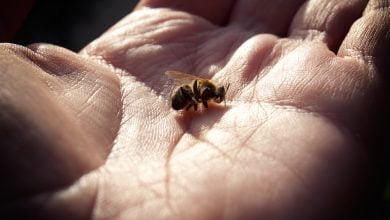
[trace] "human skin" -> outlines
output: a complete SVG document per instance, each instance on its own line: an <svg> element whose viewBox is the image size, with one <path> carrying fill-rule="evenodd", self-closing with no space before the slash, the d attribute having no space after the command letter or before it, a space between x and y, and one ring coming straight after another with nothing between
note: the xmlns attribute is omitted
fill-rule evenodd
<svg viewBox="0 0 390 220"><path fill-rule="evenodd" d="M269 1L255 0L225 1L143 0L135 10L78 53L48 44L36 44L25 47L9 44L0 44L0 171L1 177L0 216L46 219L349 219L368 203L374 180L373 171L379 150L372 147L380 141L380 123L383 113L386 83L383 76L388 72L390 14L389 1L379 0L313 0ZM197 112L174 111L170 107L169 98L174 87L163 73L173 69L191 73L230 87L227 93L226 107L216 104Z"/></svg>

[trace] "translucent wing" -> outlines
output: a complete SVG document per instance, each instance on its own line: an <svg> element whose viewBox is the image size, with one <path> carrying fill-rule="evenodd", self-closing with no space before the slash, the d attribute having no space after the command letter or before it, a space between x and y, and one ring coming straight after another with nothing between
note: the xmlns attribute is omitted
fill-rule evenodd
<svg viewBox="0 0 390 220"><path fill-rule="evenodd" d="M204 79L199 77L182 72L173 70L170 70L165 72L165 76L166 74L168 78L172 79L175 83L175 84L179 85L186 84L190 83L195 80L204 80Z"/></svg>

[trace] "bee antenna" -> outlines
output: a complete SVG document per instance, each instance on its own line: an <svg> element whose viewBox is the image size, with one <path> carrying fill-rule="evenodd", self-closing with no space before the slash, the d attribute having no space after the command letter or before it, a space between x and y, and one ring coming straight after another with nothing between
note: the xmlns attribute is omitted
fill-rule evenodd
<svg viewBox="0 0 390 220"><path fill-rule="evenodd" d="M230 86L230 84L229 82L226 88L225 94L225 96ZM226 109L226 98L224 98L224 105Z"/></svg>

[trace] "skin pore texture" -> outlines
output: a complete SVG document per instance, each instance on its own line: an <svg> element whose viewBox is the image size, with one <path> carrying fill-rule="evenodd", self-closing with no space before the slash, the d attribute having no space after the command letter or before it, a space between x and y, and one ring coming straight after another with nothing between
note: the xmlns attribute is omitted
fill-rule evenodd
<svg viewBox="0 0 390 220"><path fill-rule="evenodd" d="M0 155L1 193L0 216L46 219L345 219L354 215L366 204L374 182L372 171L375 158L371 148L378 142L380 107L385 96L383 75L390 67L384 60L389 57L389 0L308 0L275 1L247 0L186 1L180 0L143 0L136 9L79 52L75 53L54 45L36 44L25 47L11 44L0 44ZM170 107L170 96L175 87L163 73L168 70L181 70L230 87L226 97L227 106L214 104L197 112L175 112Z"/></svg>

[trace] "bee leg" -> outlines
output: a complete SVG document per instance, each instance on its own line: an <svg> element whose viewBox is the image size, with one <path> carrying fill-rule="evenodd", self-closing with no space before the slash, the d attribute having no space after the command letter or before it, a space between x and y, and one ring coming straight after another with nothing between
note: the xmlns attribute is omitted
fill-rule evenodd
<svg viewBox="0 0 390 220"><path fill-rule="evenodd" d="M194 108L194 111L197 111L197 104L193 104Z"/></svg>
<svg viewBox="0 0 390 220"><path fill-rule="evenodd" d="M204 101L202 102L205 108L209 108L208 107L207 101Z"/></svg>
<svg viewBox="0 0 390 220"><path fill-rule="evenodd" d="M195 97L195 99L198 99L199 95L198 86L198 81L196 80L194 80L193 86L193 90Z"/></svg>
<svg viewBox="0 0 390 220"><path fill-rule="evenodd" d="M194 104L190 104L186 107L186 111L188 111L193 105Z"/></svg>

